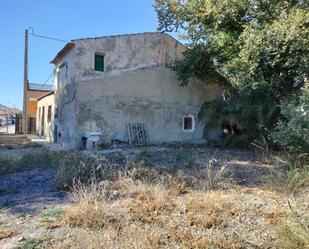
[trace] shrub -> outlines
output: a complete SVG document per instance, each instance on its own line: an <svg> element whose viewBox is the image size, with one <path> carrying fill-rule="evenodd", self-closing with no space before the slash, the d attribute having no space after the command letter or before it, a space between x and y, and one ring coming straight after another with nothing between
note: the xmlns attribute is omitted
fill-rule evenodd
<svg viewBox="0 0 309 249"><path fill-rule="evenodd" d="M178 153L176 156L176 161L181 164L182 167L187 168L193 168L197 165L196 164L193 158L192 157L192 156L182 153Z"/></svg>
<svg viewBox="0 0 309 249"><path fill-rule="evenodd" d="M282 101L280 106L283 117L276 126L275 130L272 135L276 143L278 143L281 147L289 152L295 153L305 152L309 152L309 83L307 80L307 86L303 88L297 93L286 99Z"/></svg>
<svg viewBox="0 0 309 249"><path fill-rule="evenodd" d="M95 179L98 181L108 179L114 179L117 174L117 171L121 171L123 169L128 165L124 162L121 157L119 162L115 161L118 157L110 158L105 157L98 155L90 155L76 151L76 152L73 151L65 154L59 159L57 167L57 173L55 179L56 184L58 188L67 187L72 186L74 180L78 180L83 183L88 183L91 179Z"/></svg>
<svg viewBox="0 0 309 249"><path fill-rule="evenodd" d="M109 224L122 222L120 221L126 217L121 215L121 219L116 218L119 213L115 214L117 204L115 203L108 202L104 186L103 187L98 184L94 182L86 185L78 181L73 185L72 190L70 194L70 199L77 205L70 208L65 214L64 218L65 222L72 226L81 226L93 228L101 228Z"/></svg>
<svg viewBox="0 0 309 249"><path fill-rule="evenodd" d="M42 221L53 221L59 219L62 214L63 214L63 210L60 208L49 208L51 209L46 209L41 212L39 216L40 217Z"/></svg>
<svg viewBox="0 0 309 249"><path fill-rule="evenodd" d="M15 160L12 159L14 158L8 157L10 156L0 154L0 175L2 175L10 173L15 171L16 169L17 164Z"/></svg>
<svg viewBox="0 0 309 249"><path fill-rule="evenodd" d="M24 240L20 242L19 243L16 247L12 248L15 249L30 249L43 248L43 242L45 241L38 239L29 237Z"/></svg>
<svg viewBox="0 0 309 249"><path fill-rule="evenodd" d="M22 156L18 163L20 166L20 168L29 169L39 167L46 167L51 166L52 162L52 155L48 150L44 148L40 148L40 149L32 151L33 152L28 152L22 155Z"/></svg>
<svg viewBox="0 0 309 249"><path fill-rule="evenodd" d="M270 172L268 179L273 186L281 191L284 191L290 193L294 191L298 188L304 186L309 186L309 165L308 160L305 155L303 156L299 156L295 158L274 157L272 160L274 167Z"/></svg>
<svg viewBox="0 0 309 249"><path fill-rule="evenodd" d="M206 188L212 190L217 188L224 182L225 182L230 179L224 175L225 172L228 165L227 163L221 163L217 160L215 158L211 158L206 165L200 165L197 172L198 173L198 177L203 179L203 183L205 184Z"/></svg>
<svg viewBox="0 0 309 249"><path fill-rule="evenodd" d="M41 148L36 148L38 149L34 149L30 152L25 153L20 156L22 157L15 156L15 157L8 155L4 154L0 154L0 175L2 175L16 172L26 170L37 168L45 168L49 167L54 166L56 165L56 161L55 158L57 158L57 153L53 152L49 152L47 149Z"/></svg>

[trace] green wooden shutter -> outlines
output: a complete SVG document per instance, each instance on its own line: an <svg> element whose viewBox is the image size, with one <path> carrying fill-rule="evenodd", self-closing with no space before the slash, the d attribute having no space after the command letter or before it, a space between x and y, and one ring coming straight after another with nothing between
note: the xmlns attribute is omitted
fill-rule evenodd
<svg viewBox="0 0 309 249"><path fill-rule="evenodd" d="M95 55L95 71L105 72L104 71L104 56L102 55Z"/></svg>

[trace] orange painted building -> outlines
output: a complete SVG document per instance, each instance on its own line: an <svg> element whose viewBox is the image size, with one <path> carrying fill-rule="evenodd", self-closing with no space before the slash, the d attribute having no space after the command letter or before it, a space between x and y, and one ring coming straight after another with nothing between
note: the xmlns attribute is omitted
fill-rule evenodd
<svg viewBox="0 0 309 249"><path fill-rule="evenodd" d="M39 98L48 93L52 91L52 86L50 85L44 84L40 84L28 83L28 86L26 90L26 103L24 103L26 108L25 116L27 124L27 133L32 133L36 132L37 104L38 98Z"/></svg>

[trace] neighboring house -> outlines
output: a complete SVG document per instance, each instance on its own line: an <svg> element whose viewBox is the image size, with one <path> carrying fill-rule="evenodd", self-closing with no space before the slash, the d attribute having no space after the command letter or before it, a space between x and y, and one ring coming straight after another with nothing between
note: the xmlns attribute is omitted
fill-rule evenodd
<svg viewBox="0 0 309 249"><path fill-rule="evenodd" d="M54 100L54 93L53 91L44 95L37 99L38 103L37 106L37 115L36 113L37 119L36 126L38 135L42 136L42 137L46 138L47 141L54 142L54 133L53 135L54 129L54 114L55 116L54 109L55 105Z"/></svg>
<svg viewBox="0 0 309 249"><path fill-rule="evenodd" d="M198 112L205 101L222 95L218 86L210 82L193 82L183 88L177 78L175 72L168 68L169 64L181 57L186 47L170 36L163 33L156 32L138 34L80 39L74 40L63 48L51 62L55 65L56 75L54 83L54 94L50 94L39 99L38 132L42 134L42 123L44 135L48 134L53 136L52 140L68 148L80 148L90 132L102 133L102 139L105 143L118 142L128 142L142 144L147 143L151 144L160 143L183 142L197 143L205 142L204 131L205 120L198 120ZM47 106L52 106L52 115L48 126L43 126L46 124ZM218 135L219 129L212 132L212 136Z"/></svg>
<svg viewBox="0 0 309 249"><path fill-rule="evenodd" d="M53 86L45 84L28 83L24 90L25 92L25 97L23 105L23 109L24 117L23 117L25 120L23 129L25 133L35 133L36 131L36 127L37 105L37 99L46 94L51 92L53 87Z"/></svg>
<svg viewBox="0 0 309 249"><path fill-rule="evenodd" d="M36 125L37 103L37 99L53 90L53 86L45 83L41 84L31 83L28 78L28 30L25 30L25 36L24 59L24 68L23 91L23 105L22 120L20 120L23 125L16 127L16 133L23 133L27 134L36 132Z"/></svg>

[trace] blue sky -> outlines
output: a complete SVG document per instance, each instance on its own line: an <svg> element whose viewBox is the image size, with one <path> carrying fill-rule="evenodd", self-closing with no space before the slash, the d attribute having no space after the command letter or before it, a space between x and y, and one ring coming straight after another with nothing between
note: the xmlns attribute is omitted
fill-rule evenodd
<svg viewBox="0 0 309 249"><path fill-rule="evenodd" d="M24 38L24 30L29 27L33 27L35 33L41 35L49 36L67 40L86 37L156 31L158 24L155 10L152 6L154 0L89 0L85 1L79 0L13 0L7 1L3 0L0 4L0 88L0 104L22 108L23 88L23 60ZM54 56L66 43L47 40L29 36L29 78L30 82L45 82L54 68L49 63Z"/></svg>

